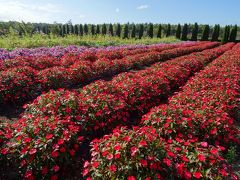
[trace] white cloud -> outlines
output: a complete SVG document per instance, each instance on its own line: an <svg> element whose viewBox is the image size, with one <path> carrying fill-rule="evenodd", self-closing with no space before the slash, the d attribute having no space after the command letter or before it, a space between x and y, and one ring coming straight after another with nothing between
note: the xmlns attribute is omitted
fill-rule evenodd
<svg viewBox="0 0 240 180"><path fill-rule="evenodd" d="M23 1L11 0L0 0L0 20L8 21L11 20L31 22L51 22L51 19L53 15L58 14L62 12L61 7L59 4L53 4L49 3L45 4L33 3L30 4Z"/></svg>
<svg viewBox="0 0 240 180"><path fill-rule="evenodd" d="M118 8L114 11L117 13L121 12L120 11L120 9Z"/></svg>
<svg viewBox="0 0 240 180"><path fill-rule="evenodd" d="M141 10L146 9L150 7L149 5L145 4L146 5L141 5L136 8L136 9Z"/></svg>

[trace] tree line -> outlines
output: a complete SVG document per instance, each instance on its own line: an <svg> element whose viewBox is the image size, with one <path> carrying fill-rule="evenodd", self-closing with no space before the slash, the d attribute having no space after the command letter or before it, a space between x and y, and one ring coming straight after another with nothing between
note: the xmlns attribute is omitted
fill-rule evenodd
<svg viewBox="0 0 240 180"><path fill-rule="evenodd" d="M159 38L171 36L174 36L179 39L184 40L190 40L194 41L198 40L207 41L205 40L228 42L236 42L238 35L238 25L226 25L225 27L221 27L218 23L214 26L207 25L189 24L186 23L182 25L180 24L176 25L166 24L155 24L151 23L137 24L132 23L122 24L91 24L77 24L73 25L70 21L65 24L53 23L55 24L37 23L31 23L17 22L11 21L9 22L0 22L0 35L4 35L13 34L21 36L31 36L36 33L49 35L51 34L63 37L70 34L79 36L88 35L106 35L119 37L124 38L133 38L140 39L144 37L155 38L153 37Z"/></svg>

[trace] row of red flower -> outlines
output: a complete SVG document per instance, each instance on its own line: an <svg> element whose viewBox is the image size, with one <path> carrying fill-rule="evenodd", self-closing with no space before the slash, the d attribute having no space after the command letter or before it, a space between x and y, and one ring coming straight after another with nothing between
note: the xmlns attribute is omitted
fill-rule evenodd
<svg viewBox="0 0 240 180"><path fill-rule="evenodd" d="M142 118L141 128L136 127L131 130L123 129L117 129L110 135L105 136L101 139L92 141L91 162L85 162L83 174L90 179L100 179L103 177L107 179L127 179L132 180L141 178L146 179L170 179L174 178L193 179L238 179L237 175L231 172L231 167L224 158L230 146L240 144L239 138L240 132L236 125L236 121L239 117L240 105L239 107L240 84L240 43L232 49L217 59L195 76L183 87L183 91L172 97L168 105L161 105L154 108Z"/></svg>
<svg viewBox="0 0 240 180"><path fill-rule="evenodd" d="M173 59L164 63L158 63L153 66L135 73L123 73L115 77L110 82L102 81L98 81L86 86L78 92L62 90L56 91L52 91L37 98L33 103L26 106L26 110L20 119L15 123L10 126L14 129L14 132L7 131L7 134L2 133L6 146L1 149L1 158L6 161L11 160L14 164L18 165L26 177L39 176L53 176L58 173L63 175L68 172L78 164L84 154L84 146L83 142L98 137L99 134L108 132L118 125L126 125L130 113L135 112L141 113L152 107L162 100L158 97L169 94L171 89L181 85L195 72L203 68L205 64L212 60L231 48L234 44L230 43L216 48Z"/></svg>
<svg viewBox="0 0 240 180"><path fill-rule="evenodd" d="M162 47L156 48L152 51L150 48L149 52L128 56L126 58L113 61L109 61L108 59L100 59L93 63L86 61L78 61L76 62L68 68L63 67L59 66L48 68L39 71L32 68L28 66L24 66L20 67L10 68L4 71L0 72L0 104L9 103L13 103L24 102L33 99L44 91L52 89L62 88L71 86L75 84L83 84L95 79L107 76L111 76L115 74L146 65L149 65L155 62L162 61L166 60L170 58L190 53L196 51L200 51L204 49L216 46L219 43L200 43L200 45L192 46L188 47L181 47L163 51L165 49L169 49L172 45L167 45ZM164 52L157 52L162 51Z"/></svg>

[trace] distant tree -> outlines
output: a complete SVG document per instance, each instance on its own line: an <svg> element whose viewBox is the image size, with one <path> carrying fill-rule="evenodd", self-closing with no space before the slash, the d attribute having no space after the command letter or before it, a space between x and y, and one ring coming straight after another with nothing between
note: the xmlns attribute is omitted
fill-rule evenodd
<svg viewBox="0 0 240 180"><path fill-rule="evenodd" d="M166 33L166 37L170 36L171 34L171 25L169 24L168 23Z"/></svg>
<svg viewBox="0 0 240 180"><path fill-rule="evenodd" d="M188 25L185 23L183 27L181 40L185 40L183 41L187 40L188 30Z"/></svg>
<svg viewBox="0 0 240 180"><path fill-rule="evenodd" d="M113 30L113 26L110 22L109 26L109 30L108 30L110 35L113 36L114 35Z"/></svg>
<svg viewBox="0 0 240 180"><path fill-rule="evenodd" d="M136 36L136 27L134 23L132 27L131 38L135 38Z"/></svg>
<svg viewBox="0 0 240 180"><path fill-rule="evenodd" d="M63 26L61 25L59 25L59 36L63 37L64 36L63 33Z"/></svg>
<svg viewBox="0 0 240 180"><path fill-rule="evenodd" d="M70 29L69 24L66 24L66 33L69 34L70 34Z"/></svg>
<svg viewBox="0 0 240 180"><path fill-rule="evenodd" d="M224 30L224 34L222 39L221 42L224 43L228 42L228 40L230 32L230 26L226 25Z"/></svg>
<svg viewBox="0 0 240 180"><path fill-rule="evenodd" d="M198 39L198 35L199 27L197 23L195 23L192 31L192 35L191 40L193 41L197 41Z"/></svg>
<svg viewBox="0 0 240 180"><path fill-rule="evenodd" d="M121 25L119 24L117 24L116 35L116 36L121 37Z"/></svg>
<svg viewBox="0 0 240 180"><path fill-rule="evenodd" d="M214 27L211 41L218 41L220 30L220 25L216 24Z"/></svg>
<svg viewBox="0 0 240 180"><path fill-rule="evenodd" d="M96 34L100 34L100 28L99 23L96 28Z"/></svg>
<svg viewBox="0 0 240 180"><path fill-rule="evenodd" d="M79 26L79 35L82 36L83 36L83 25L81 23Z"/></svg>
<svg viewBox="0 0 240 180"><path fill-rule="evenodd" d="M204 29L201 40L203 41L207 41L209 38L210 29L209 25L205 25Z"/></svg>
<svg viewBox="0 0 240 180"><path fill-rule="evenodd" d="M91 34L94 35L95 35L95 27L93 23L91 26Z"/></svg>
<svg viewBox="0 0 240 180"><path fill-rule="evenodd" d="M144 32L144 25L142 24L140 24L139 31L139 38L140 40L143 36Z"/></svg>
<svg viewBox="0 0 240 180"><path fill-rule="evenodd" d="M67 29L66 25L62 25L63 31L63 35L64 37L67 33Z"/></svg>
<svg viewBox="0 0 240 180"><path fill-rule="evenodd" d="M74 33L77 35L79 35L79 25L75 24L77 25L74 25Z"/></svg>
<svg viewBox="0 0 240 180"><path fill-rule="evenodd" d="M149 37L152 38L153 38L153 24L151 22L148 26L148 32L147 32Z"/></svg>
<svg viewBox="0 0 240 180"><path fill-rule="evenodd" d="M87 35L88 33L88 25L86 24L84 24L84 34Z"/></svg>
<svg viewBox="0 0 240 180"><path fill-rule="evenodd" d="M129 24L125 24L123 32L123 39L124 39L128 38L129 34Z"/></svg>
<svg viewBox="0 0 240 180"><path fill-rule="evenodd" d="M107 28L105 22L102 26L102 35L106 35L107 31Z"/></svg>
<svg viewBox="0 0 240 180"><path fill-rule="evenodd" d="M160 23L158 26L157 38L161 38L162 36L162 27Z"/></svg>
<svg viewBox="0 0 240 180"><path fill-rule="evenodd" d="M178 24L176 32L176 38L179 39L181 38L181 26L182 25Z"/></svg>
<svg viewBox="0 0 240 180"><path fill-rule="evenodd" d="M75 34L74 30L74 26L72 24L68 26L70 26L70 28L71 34Z"/></svg>
<svg viewBox="0 0 240 180"><path fill-rule="evenodd" d="M229 40L231 42L235 42L236 41L237 33L238 28L236 24L235 26L233 26L230 33Z"/></svg>

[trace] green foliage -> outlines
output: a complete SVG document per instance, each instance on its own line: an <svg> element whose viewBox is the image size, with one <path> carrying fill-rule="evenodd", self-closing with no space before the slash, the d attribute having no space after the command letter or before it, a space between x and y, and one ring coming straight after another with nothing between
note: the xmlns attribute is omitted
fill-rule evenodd
<svg viewBox="0 0 240 180"><path fill-rule="evenodd" d="M182 25L178 24L176 32L176 38L179 39L181 38L181 26Z"/></svg>
<svg viewBox="0 0 240 180"><path fill-rule="evenodd" d="M195 23L192 31L192 35L191 40L193 41L197 41L198 35L199 27L197 23Z"/></svg>
<svg viewBox="0 0 240 180"><path fill-rule="evenodd" d="M153 38L153 24L151 22L148 26L148 36L151 38Z"/></svg>
<svg viewBox="0 0 240 180"><path fill-rule="evenodd" d="M205 25L204 29L201 40L203 41L207 41L209 38L210 29L209 25Z"/></svg>
<svg viewBox="0 0 240 180"><path fill-rule="evenodd" d="M112 45L133 44L147 44L166 43L170 43L177 42L180 41L175 38L176 37L160 38L162 39L157 38L153 38L131 39L133 38L126 39L118 38L120 37L111 36L105 35L107 36L98 35L94 36L90 35L77 36L77 35L66 35L62 37L60 36L52 35L34 34L30 37L31 36L21 36L23 37L16 36L12 36L8 35L1 38L0 39L0 46L1 48L5 48L11 50L17 48L27 48L44 47L42 46L49 47L56 46L61 45L59 46L77 45L82 46L80 45L89 46L107 46ZM80 29L81 25L79 28Z"/></svg>
<svg viewBox="0 0 240 180"><path fill-rule="evenodd" d="M170 36L171 34L171 25L169 24L168 23L166 33L166 37Z"/></svg>
<svg viewBox="0 0 240 180"><path fill-rule="evenodd" d="M231 42L235 42L236 41L237 33L237 29L238 31L237 26L238 25L236 25L232 27L231 32L229 38L230 43Z"/></svg>
<svg viewBox="0 0 240 180"><path fill-rule="evenodd" d="M140 24L139 34L139 38L140 40L143 36L144 32L144 25L142 24Z"/></svg>
<svg viewBox="0 0 240 180"><path fill-rule="evenodd" d="M185 23L183 27L181 40L185 40L183 41L187 40L188 30L188 25Z"/></svg>
<svg viewBox="0 0 240 180"><path fill-rule="evenodd" d="M162 27L160 23L158 26L157 38L161 38L162 36Z"/></svg>
<svg viewBox="0 0 240 180"><path fill-rule="evenodd" d="M235 161L237 156L237 151L235 146L231 146L233 147L230 147L226 155L226 158L229 163L231 163Z"/></svg>

